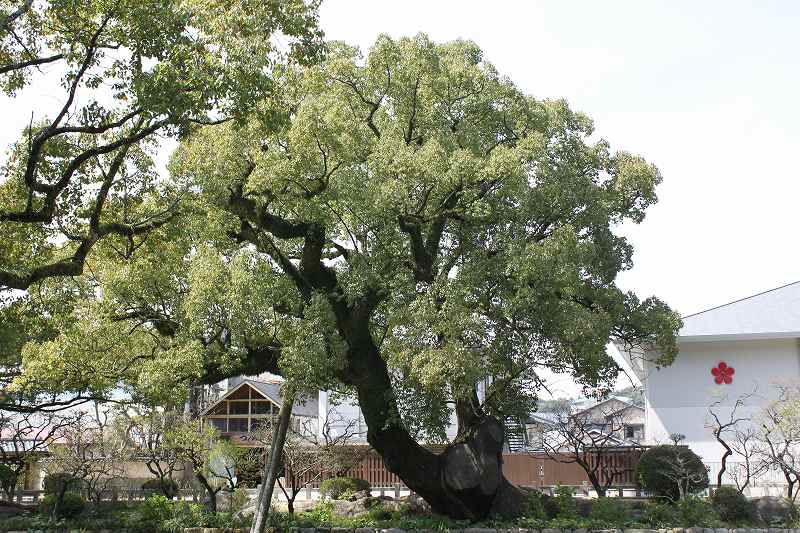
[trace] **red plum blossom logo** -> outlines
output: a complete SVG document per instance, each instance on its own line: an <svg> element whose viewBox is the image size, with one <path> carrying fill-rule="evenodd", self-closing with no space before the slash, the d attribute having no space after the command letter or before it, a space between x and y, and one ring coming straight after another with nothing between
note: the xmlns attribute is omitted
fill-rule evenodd
<svg viewBox="0 0 800 533"><path fill-rule="evenodd" d="M714 377L715 384L731 384L735 370L733 367L729 367L725 362L720 362L717 367L712 368L711 373Z"/></svg>

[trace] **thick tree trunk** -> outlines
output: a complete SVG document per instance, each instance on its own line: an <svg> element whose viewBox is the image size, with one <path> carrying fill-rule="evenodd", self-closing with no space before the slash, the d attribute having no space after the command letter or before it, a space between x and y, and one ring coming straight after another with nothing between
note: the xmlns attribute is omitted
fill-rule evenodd
<svg viewBox="0 0 800 533"><path fill-rule="evenodd" d="M261 487L259 491L257 506L250 533L264 533L269 515L269 510L275 483L278 477L284 445L291 419L291 415L294 401L294 394L288 391L284 398L279 412L278 423L273 437L269 455L265 462Z"/></svg>
<svg viewBox="0 0 800 533"><path fill-rule="evenodd" d="M355 387L368 429L367 440L382 457L387 468L401 478L410 489L427 501L435 512L454 518L477 520L492 515L507 517L518 516L522 510L523 494L504 477L502 471L502 457L504 430L502 423L494 417L483 414L473 402L458 410L459 422L465 426L461 429L458 441L447 447L443 453L436 454L420 445L408 432L402 424L386 364L365 327L346 328L349 345L348 365L341 378Z"/></svg>

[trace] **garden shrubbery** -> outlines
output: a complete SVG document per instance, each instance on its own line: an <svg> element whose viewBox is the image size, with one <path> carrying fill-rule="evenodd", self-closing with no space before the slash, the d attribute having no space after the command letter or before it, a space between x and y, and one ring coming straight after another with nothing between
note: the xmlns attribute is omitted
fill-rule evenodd
<svg viewBox="0 0 800 533"><path fill-rule="evenodd" d="M669 445L661 445L649 449L642 455L636 468L636 478L642 488L655 497L676 501L689 494L695 494L707 488L709 484L707 469L700 458L692 450L685 446ZM681 495L679 487L683 487L686 494Z"/></svg>
<svg viewBox="0 0 800 533"><path fill-rule="evenodd" d="M15 476L13 470L8 466L4 464L0 463L0 490L10 492L14 489L13 484L15 480Z"/></svg>
<svg viewBox="0 0 800 533"><path fill-rule="evenodd" d="M319 491L322 498L339 499L346 499L351 495L357 492L365 491L369 491L371 487L368 481L362 479L349 477L337 477L324 480L320 485Z"/></svg>
<svg viewBox="0 0 800 533"><path fill-rule="evenodd" d="M80 479L68 473L55 473L46 475L43 480L43 489L45 494L58 494L64 490L69 491L79 490L82 483Z"/></svg>
<svg viewBox="0 0 800 533"><path fill-rule="evenodd" d="M652 501L646 505L642 518L644 524L652 528L660 529L670 527L678 523L678 515L677 510L673 505L664 502Z"/></svg>
<svg viewBox="0 0 800 533"><path fill-rule="evenodd" d="M57 514L57 518L72 518L76 517L82 513L85 507L86 503L83 497L79 494L72 492L66 492L58 505ZM57 501L57 494L46 494L39 505L39 512L44 515L50 516Z"/></svg>
<svg viewBox="0 0 800 533"><path fill-rule="evenodd" d="M711 503L721 520L728 522L735 523L751 520L754 516L753 507L746 497L733 487L722 487L715 490L711 498Z"/></svg>
<svg viewBox="0 0 800 533"><path fill-rule="evenodd" d="M616 525L625 523L628 519L628 510L621 500L607 497L602 497L593 501L590 515L590 519L598 522Z"/></svg>
<svg viewBox="0 0 800 533"><path fill-rule="evenodd" d="M167 479L163 480L156 478L145 481L142 485L141 488L145 490L152 490L160 492L170 499L174 498L178 493L178 484L172 479Z"/></svg>
<svg viewBox="0 0 800 533"><path fill-rule="evenodd" d="M679 525L686 527L716 527L720 521L718 516L711 504L708 500L695 496L689 496L677 502L676 506L678 513Z"/></svg>

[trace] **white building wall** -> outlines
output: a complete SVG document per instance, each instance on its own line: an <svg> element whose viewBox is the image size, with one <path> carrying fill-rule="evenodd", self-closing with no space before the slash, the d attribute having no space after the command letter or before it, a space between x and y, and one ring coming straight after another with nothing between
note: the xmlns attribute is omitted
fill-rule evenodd
<svg viewBox="0 0 800 533"><path fill-rule="evenodd" d="M329 391L319 391L319 422L320 440L324 439L323 432L328 431L330 436L334 438L346 433L352 436L346 441L350 443L365 443L367 428L362 414L355 398L349 397L343 398L339 397L332 399Z"/></svg>
<svg viewBox="0 0 800 533"><path fill-rule="evenodd" d="M714 439L709 429L705 427L709 405L721 397L727 398L719 410L725 416L729 415L731 407L738 397L756 390L759 397L746 409L755 414L761 406L775 398L775 383L796 383L800 377L800 346L797 339L777 339L773 340L743 340L737 341L680 343L680 354L672 365L660 369L648 368L644 379L646 406L646 442L652 444L669 442L669 434L680 433L686 437L683 443L688 445L708 463L719 462L723 449ZM710 370L723 361L735 369L732 385L716 385Z"/></svg>

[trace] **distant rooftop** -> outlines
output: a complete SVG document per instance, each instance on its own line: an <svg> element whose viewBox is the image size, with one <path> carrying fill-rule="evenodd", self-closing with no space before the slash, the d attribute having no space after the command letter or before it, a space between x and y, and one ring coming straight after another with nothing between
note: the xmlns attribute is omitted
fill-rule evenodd
<svg viewBox="0 0 800 533"><path fill-rule="evenodd" d="M800 337L800 281L789 284L683 317L684 324L679 333L679 340L686 342L710 340L723 340L727 338L787 338Z"/></svg>

